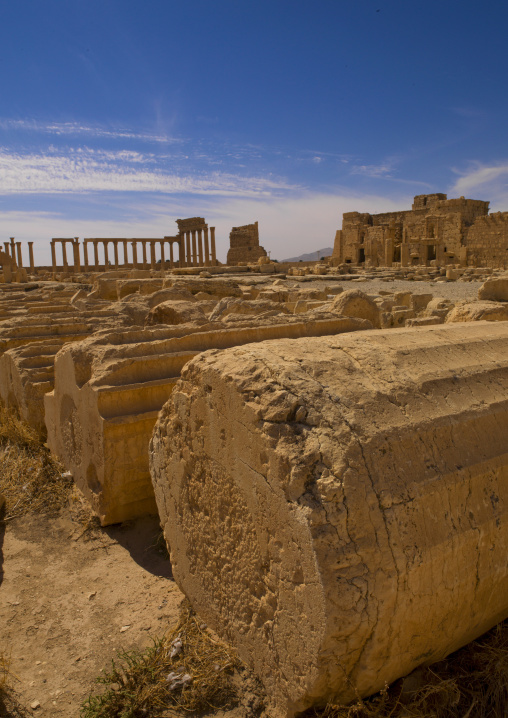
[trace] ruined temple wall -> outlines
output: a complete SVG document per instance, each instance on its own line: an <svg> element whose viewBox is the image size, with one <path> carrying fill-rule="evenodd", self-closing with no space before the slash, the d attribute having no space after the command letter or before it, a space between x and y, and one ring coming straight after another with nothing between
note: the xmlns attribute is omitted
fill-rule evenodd
<svg viewBox="0 0 508 718"><path fill-rule="evenodd" d="M256 262L259 258L267 256L267 253L263 247L259 245L259 239L258 222L255 223L233 228L230 234L230 248L227 255L227 265L234 265L243 262L251 263Z"/></svg>
<svg viewBox="0 0 508 718"><path fill-rule="evenodd" d="M495 268L508 268L508 212L500 212L477 218L473 225L467 229L465 239L467 250L467 261L470 266L481 266Z"/></svg>

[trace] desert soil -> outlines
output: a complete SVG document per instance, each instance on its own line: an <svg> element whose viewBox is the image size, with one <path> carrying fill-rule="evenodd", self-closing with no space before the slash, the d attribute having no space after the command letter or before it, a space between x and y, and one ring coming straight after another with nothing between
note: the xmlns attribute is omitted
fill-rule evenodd
<svg viewBox="0 0 508 718"><path fill-rule="evenodd" d="M108 669L119 651L144 648L151 643L150 635L161 636L177 619L179 605L183 596L172 579L170 562L156 542L160 531L158 518L150 517L110 528L85 531L69 509L64 509L56 516L25 516L0 525L0 648L11 657L11 684L21 708L34 715L75 717L79 715L79 707L91 692L97 690L94 680L104 669Z"/></svg>

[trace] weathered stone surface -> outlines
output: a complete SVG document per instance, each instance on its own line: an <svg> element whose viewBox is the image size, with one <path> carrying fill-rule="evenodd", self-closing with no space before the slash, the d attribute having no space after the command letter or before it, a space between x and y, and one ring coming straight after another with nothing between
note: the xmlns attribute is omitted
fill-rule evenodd
<svg viewBox="0 0 508 718"><path fill-rule="evenodd" d="M177 301L169 300L156 305L148 314L146 320L146 325L149 326L159 324L175 325L196 322L205 323L207 319L199 303L194 301Z"/></svg>
<svg viewBox="0 0 508 718"><path fill-rule="evenodd" d="M0 358L0 396L3 402L7 407L16 409L20 416L42 436L46 436L46 428L44 418L44 394L53 389L54 383L54 358L63 345L62 341L51 340L31 343L6 351Z"/></svg>
<svg viewBox="0 0 508 718"><path fill-rule="evenodd" d="M482 300L503 301L508 302L508 276L495 278L486 281L478 290L478 298Z"/></svg>
<svg viewBox="0 0 508 718"><path fill-rule="evenodd" d="M262 678L271 700L270 716L290 716L310 705L367 696L421 664L437 661L508 616L508 437L508 324L486 322L350 334L293 341L274 341L203 354L190 362L160 415L149 450L155 492L177 582L207 623L236 645L240 654Z"/></svg>
<svg viewBox="0 0 508 718"><path fill-rule="evenodd" d="M477 301L475 302L464 303L456 305L452 311L446 316L446 323L478 321L484 320L489 321L508 321L508 304L488 301Z"/></svg>
<svg viewBox="0 0 508 718"><path fill-rule="evenodd" d="M197 354L211 348L222 348L283 337L319 336L370 328L370 322L331 315L310 321L282 314L268 319L237 317L241 320L234 328L224 327L221 322L210 322L201 326L190 324L139 330L108 332L63 348L55 357L55 390L44 395L45 415L49 446L72 474L75 482L88 499L104 524L114 523L156 511L148 464L148 444L158 412L170 395L184 365Z"/></svg>
<svg viewBox="0 0 508 718"><path fill-rule="evenodd" d="M289 313L289 309L285 306L279 303L266 300L246 300L233 297L221 299L209 317L211 321L217 320L232 314L251 315L251 316L263 314L267 312L284 313Z"/></svg>
<svg viewBox="0 0 508 718"><path fill-rule="evenodd" d="M356 317L369 320L375 327L380 328L380 312L375 302L360 290L354 289L346 290L337 296L333 302L333 310L342 316Z"/></svg>

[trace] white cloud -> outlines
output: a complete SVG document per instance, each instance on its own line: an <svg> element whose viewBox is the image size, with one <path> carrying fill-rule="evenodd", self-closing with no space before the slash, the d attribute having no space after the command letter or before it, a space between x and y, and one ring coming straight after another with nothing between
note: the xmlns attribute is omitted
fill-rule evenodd
<svg viewBox="0 0 508 718"><path fill-rule="evenodd" d="M0 122L0 129L9 130L14 130L62 136L86 136L96 138L123 139L136 140L158 143L177 143L183 140L164 134L158 134L146 132L136 132L126 128L108 128L97 126L92 126L77 122L43 122L36 120L17 120L2 118Z"/></svg>
<svg viewBox="0 0 508 718"><path fill-rule="evenodd" d="M294 185L281 181L259 177L242 177L229 173L213 172L206 175L183 175L139 166L148 163L154 158L135 152L114 152L81 148L63 155L53 152L46 154L23 154L0 150L0 194L9 195L16 194L79 193L105 191L116 192L153 192L167 194L181 193L244 196L268 195L276 191L297 189Z"/></svg>
<svg viewBox="0 0 508 718"><path fill-rule="evenodd" d="M499 185L497 182L502 176L508 174L508 164L494 165L490 166L475 163L468 171L461 173L454 169L454 171L462 175L456 182L451 191L461 195L466 195L480 188L484 189L486 185L494 185L493 190L499 190Z"/></svg>
<svg viewBox="0 0 508 718"><path fill-rule="evenodd" d="M359 175L363 175L376 178L383 177L389 177L392 170L392 166L388 164L382 164L380 165L357 165L353 166L351 170L351 174Z"/></svg>

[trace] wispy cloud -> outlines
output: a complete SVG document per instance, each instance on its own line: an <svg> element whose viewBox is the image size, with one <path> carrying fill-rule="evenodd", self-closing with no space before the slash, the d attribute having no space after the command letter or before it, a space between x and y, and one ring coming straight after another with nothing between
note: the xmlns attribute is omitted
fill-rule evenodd
<svg viewBox="0 0 508 718"><path fill-rule="evenodd" d="M386 163L378 165L354 165L351 169L351 174L358 175L364 175L369 177L380 178L380 177L387 178L391 177L391 174L393 167L391 164Z"/></svg>
<svg viewBox="0 0 508 718"><path fill-rule="evenodd" d="M458 170L454 170L454 172L461 175L453 187L452 191L462 195L472 192L479 189L485 189L487 185L498 185L492 188L495 192L499 190L499 181L501 177L508 174L508 162L492 165L486 165L476 162L471 165L466 171L462 172ZM505 189L505 184L502 188Z"/></svg>
<svg viewBox="0 0 508 718"><path fill-rule="evenodd" d="M134 140L157 143L178 143L184 140L160 133L136 132L126 128L108 128L95 125L88 125L77 122L43 122L35 120L17 120L5 118L0 118L0 129L7 130L15 130L34 133L61 136L72 136L76 137L83 136L96 138Z"/></svg>
<svg viewBox="0 0 508 718"><path fill-rule="evenodd" d="M178 174L158 167L150 169L149 164L155 157L136 152L116 152L78 148L63 155L56 152L33 154L14 153L0 148L0 194L7 195L25 193L77 193L102 191L117 192L151 192L167 194L180 193L247 196L268 195L274 192L298 189L295 185L291 185L283 180L261 177L246 177L224 172Z"/></svg>

